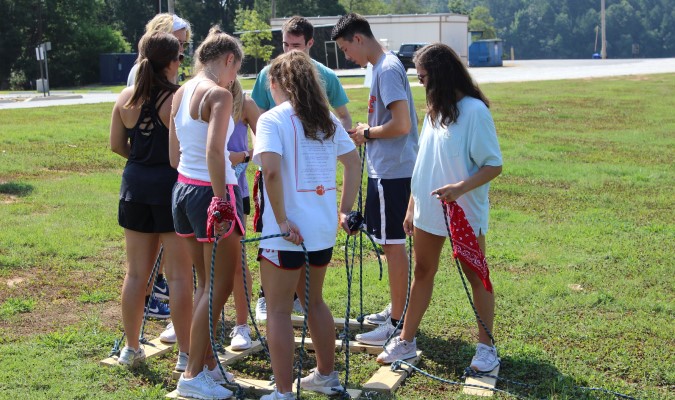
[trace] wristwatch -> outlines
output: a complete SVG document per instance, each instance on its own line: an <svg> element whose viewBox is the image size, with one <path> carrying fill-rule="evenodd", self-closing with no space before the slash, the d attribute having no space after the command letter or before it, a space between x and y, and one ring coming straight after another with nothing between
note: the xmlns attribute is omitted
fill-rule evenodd
<svg viewBox="0 0 675 400"><path fill-rule="evenodd" d="M249 152L245 150L244 153L245 155L244 162L247 163L250 161L250 156Z"/></svg>
<svg viewBox="0 0 675 400"><path fill-rule="evenodd" d="M366 128L363 133L364 138L368 140L370 139L370 128Z"/></svg>

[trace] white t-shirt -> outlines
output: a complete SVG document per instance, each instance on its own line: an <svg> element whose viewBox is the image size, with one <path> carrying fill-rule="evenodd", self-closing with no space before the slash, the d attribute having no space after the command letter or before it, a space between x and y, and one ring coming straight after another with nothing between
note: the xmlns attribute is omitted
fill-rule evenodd
<svg viewBox="0 0 675 400"><path fill-rule="evenodd" d="M412 175L411 190L415 202L414 215L414 226L432 234L442 236L448 235L444 220L441 202L431 195L432 191L448 184L462 181L474 175L483 166L502 166L502 158L492 117L489 110L481 100L466 96L458 102L459 114L458 120L447 127L433 127L427 114L424 121L419 143L419 152ZM486 233L488 229L489 202L488 198L489 182L461 196L456 202L464 209L468 221L477 235Z"/></svg>
<svg viewBox="0 0 675 400"><path fill-rule="evenodd" d="M316 251L333 247L336 239L337 225L337 202L336 189L337 157L353 150L355 146L337 118L331 113L331 117L336 126L335 135L329 140L320 141L307 139L301 122L295 113L290 102L284 102L261 115L257 123L256 140L253 162L261 166L261 153L272 152L281 155L281 176L283 188L286 217L298 225L308 251ZM269 200L266 184L264 186L264 200L266 205L263 214L263 236L281 233ZM261 247L268 249L279 250L302 251L302 247L280 238L273 238L261 242Z"/></svg>

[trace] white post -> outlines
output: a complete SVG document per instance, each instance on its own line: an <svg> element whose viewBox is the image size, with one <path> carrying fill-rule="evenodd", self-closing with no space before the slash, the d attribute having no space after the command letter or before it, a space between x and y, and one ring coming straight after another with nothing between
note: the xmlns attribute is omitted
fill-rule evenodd
<svg viewBox="0 0 675 400"><path fill-rule="evenodd" d="M601 56L602 60L607 58L606 47L606 35L605 12L605 0L601 0Z"/></svg>

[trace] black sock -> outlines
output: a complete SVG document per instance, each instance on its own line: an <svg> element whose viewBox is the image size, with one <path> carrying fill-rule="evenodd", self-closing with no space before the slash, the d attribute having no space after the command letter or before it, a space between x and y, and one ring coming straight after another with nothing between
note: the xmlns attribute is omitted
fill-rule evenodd
<svg viewBox="0 0 675 400"><path fill-rule="evenodd" d="M261 287L259 291L259 298L264 298L265 296L265 294L263 288Z"/></svg>
<svg viewBox="0 0 675 400"><path fill-rule="evenodd" d="M401 328L403 328L403 319L397 320L399 319L393 319L392 317L391 322L395 329L398 325L398 322L401 321Z"/></svg>
<svg viewBox="0 0 675 400"><path fill-rule="evenodd" d="M158 281L162 281L164 280L164 276L161 272L159 275L158 273L157 280Z"/></svg>
<svg viewBox="0 0 675 400"><path fill-rule="evenodd" d="M150 297L151 296L147 295L145 297L145 303L146 305L150 303L149 302Z"/></svg>

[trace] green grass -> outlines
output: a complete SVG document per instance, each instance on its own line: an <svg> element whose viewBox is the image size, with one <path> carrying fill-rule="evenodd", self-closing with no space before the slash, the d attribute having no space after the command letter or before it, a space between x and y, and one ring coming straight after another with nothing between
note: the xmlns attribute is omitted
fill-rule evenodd
<svg viewBox="0 0 675 400"><path fill-rule="evenodd" d="M573 389L572 385L601 387L644 399L666 399L675 396L675 282L673 278L675 173L672 159L675 152L674 74L608 79L482 85L490 100L504 158L504 173L491 184L491 214L487 254L497 298L495 333L502 360L501 376L538 385L530 392L514 385L499 385L523 397L562 399L614 398L608 395L589 394ZM176 387L169 376L175 355L156 359L134 371L98 367L97 361L106 357L121 328L119 300L125 260L122 230L116 222L116 206L123 160L108 150L110 104L0 111L0 366L0 399L35 398L159 399ZM420 368L449 380L458 382L474 351L476 325L446 245L433 299L418 336L418 346L425 352ZM397 392L397 399L465 398L458 387L442 384L415 373ZM335 316L344 316L346 288L340 236L324 294ZM388 302L387 280L379 281L377 263L370 251L364 269L364 312L377 311ZM353 354L350 360L350 385L360 387L378 368L371 355ZM263 355L254 355L232 367L237 374L267 379L272 370ZM368 89L349 89L349 108L354 121L364 121ZM419 120L424 116L424 89L413 88ZM352 317L359 310L358 281L352 287ZM155 322L148 324L149 337L159 334L163 325ZM337 353L338 368L344 372L344 353ZM3 283L17 277L24 281L10 286ZM232 309L228 306L228 322L231 326ZM256 266L250 247L249 263ZM349 78L359 85L363 78Z"/></svg>

